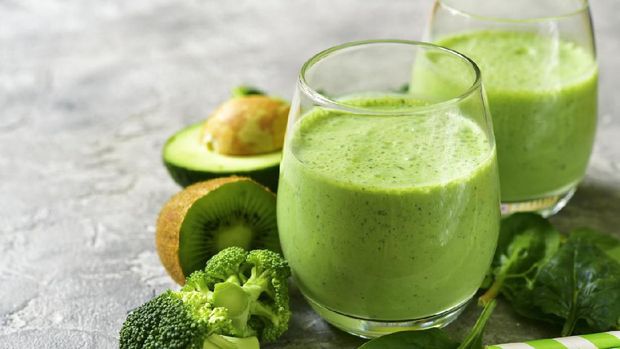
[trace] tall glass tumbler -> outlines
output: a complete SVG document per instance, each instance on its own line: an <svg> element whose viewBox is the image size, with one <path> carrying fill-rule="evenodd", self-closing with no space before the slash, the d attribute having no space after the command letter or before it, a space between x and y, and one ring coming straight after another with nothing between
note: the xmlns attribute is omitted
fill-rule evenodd
<svg viewBox="0 0 620 349"><path fill-rule="evenodd" d="M597 115L597 85L598 75L591 17L587 0L530 0L508 1L486 0L436 0L426 38L440 45L454 49L473 59L481 68L489 101L497 144L503 214L519 211L537 211L545 215L555 214L568 202L585 173L594 141Z"/></svg>
<svg viewBox="0 0 620 349"><path fill-rule="evenodd" d="M302 68L290 111L278 192L278 224L283 252L290 264L297 284L313 308L327 321L344 330L363 337L373 337L400 330L442 326L454 319L477 290L490 264L496 244L499 222L499 189L493 133L478 69L471 60L451 50L424 43L394 40L355 42L328 49L311 58ZM446 82L444 71L452 71L452 96L433 86ZM418 77L411 83L412 72Z"/></svg>

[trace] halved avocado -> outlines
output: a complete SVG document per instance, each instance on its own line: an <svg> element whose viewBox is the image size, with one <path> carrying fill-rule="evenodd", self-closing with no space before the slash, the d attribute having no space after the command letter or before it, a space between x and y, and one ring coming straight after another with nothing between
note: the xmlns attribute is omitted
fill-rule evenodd
<svg viewBox="0 0 620 349"><path fill-rule="evenodd" d="M176 183L184 187L197 182L224 176L236 175L249 177L268 187L275 192L277 188L279 169L282 152L278 151L264 154L237 156L219 154L201 142L203 122L183 129L168 139L163 149L163 161L169 173Z"/></svg>

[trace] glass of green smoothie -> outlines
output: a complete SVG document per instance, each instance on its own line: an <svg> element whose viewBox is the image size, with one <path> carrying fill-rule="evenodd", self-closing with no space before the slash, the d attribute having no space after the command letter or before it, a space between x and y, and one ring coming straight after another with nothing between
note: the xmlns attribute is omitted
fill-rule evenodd
<svg viewBox="0 0 620 349"><path fill-rule="evenodd" d="M537 211L546 216L556 213L569 201L585 173L594 141L597 115L597 87L598 73L590 12L587 0L527 0L509 1L487 0L436 0L426 39L461 52L474 60L482 70L496 137L501 188L502 212L508 214L519 211Z"/></svg>
<svg viewBox="0 0 620 349"><path fill-rule="evenodd" d="M312 307L328 322L350 333L364 337L373 337L396 331L443 326L455 319L480 286L492 259L498 235L500 212L499 186L493 132L478 68L471 60L454 51L425 43L393 40L354 42L328 49L311 58L302 68L290 112L281 168L277 205L278 225L283 252L291 267L296 283ZM456 72L451 93L435 89L436 78L445 83L444 68ZM424 71L421 81L410 81L412 70Z"/></svg>

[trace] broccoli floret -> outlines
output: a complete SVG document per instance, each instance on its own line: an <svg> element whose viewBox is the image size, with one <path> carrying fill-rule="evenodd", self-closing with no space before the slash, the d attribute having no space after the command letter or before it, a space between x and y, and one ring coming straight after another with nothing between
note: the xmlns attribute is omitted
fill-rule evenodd
<svg viewBox="0 0 620 349"><path fill-rule="evenodd" d="M246 259L248 254L243 248L237 247L230 247L221 251L210 259L207 263L205 270L205 279L204 281L210 289L214 288L215 284L226 281L233 282L240 285L246 281L245 273L247 268Z"/></svg>
<svg viewBox="0 0 620 349"><path fill-rule="evenodd" d="M167 291L146 303L129 314L120 332L120 348L133 349L149 348L194 349L201 348L206 336L206 324L193 318L180 298L174 296L172 291Z"/></svg>
<svg viewBox="0 0 620 349"><path fill-rule="evenodd" d="M243 285L244 290L256 301L250 304L250 314L262 322L260 334L265 341L274 341L284 332L288 329L288 324L291 314L289 307L288 278L290 275L290 270L285 260L278 254L271 251L263 250L255 250L248 253L247 263L252 265L250 277Z"/></svg>
<svg viewBox="0 0 620 349"><path fill-rule="evenodd" d="M291 273L286 262L279 254L265 250L257 250L249 252L237 247L231 247L220 252L209 261L204 271L195 272L187 278L185 286L179 291L168 291L146 303L129 314L121 330L120 337L120 349L152 348L191 349L205 348L238 349L258 349L258 339L265 341L274 341L287 329L290 316L287 280Z"/></svg>
<svg viewBox="0 0 620 349"><path fill-rule="evenodd" d="M237 247L231 247L224 250L208 262L205 271L207 284L213 291L213 304L217 307L224 307L229 309L229 315L236 330L233 334L238 337L244 337L256 335L263 341L275 341L288 327L288 323L291 315L289 307L288 285L287 280L290 275L290 270L285 260L277 253L267 250L255 250L248 253Z"/></svg>

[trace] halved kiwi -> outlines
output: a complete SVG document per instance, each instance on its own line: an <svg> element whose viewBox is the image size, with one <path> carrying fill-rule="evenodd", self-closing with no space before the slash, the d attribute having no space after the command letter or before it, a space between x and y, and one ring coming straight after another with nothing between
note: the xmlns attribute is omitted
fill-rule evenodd
<svg viewBox="0 0 620 349"><path fill-rule="evenodd" d="M269 249L280 253L276 219L276 199L274 194L265 187L248 178L232 176L197 183L189 186L172 197L161 210L157 223L156 238L157 251L164 266L172 278L179 284L184 284L186 276L197 270L204 269L207 261L215 254L226 247L237 246L247 249Z"/></svg>

